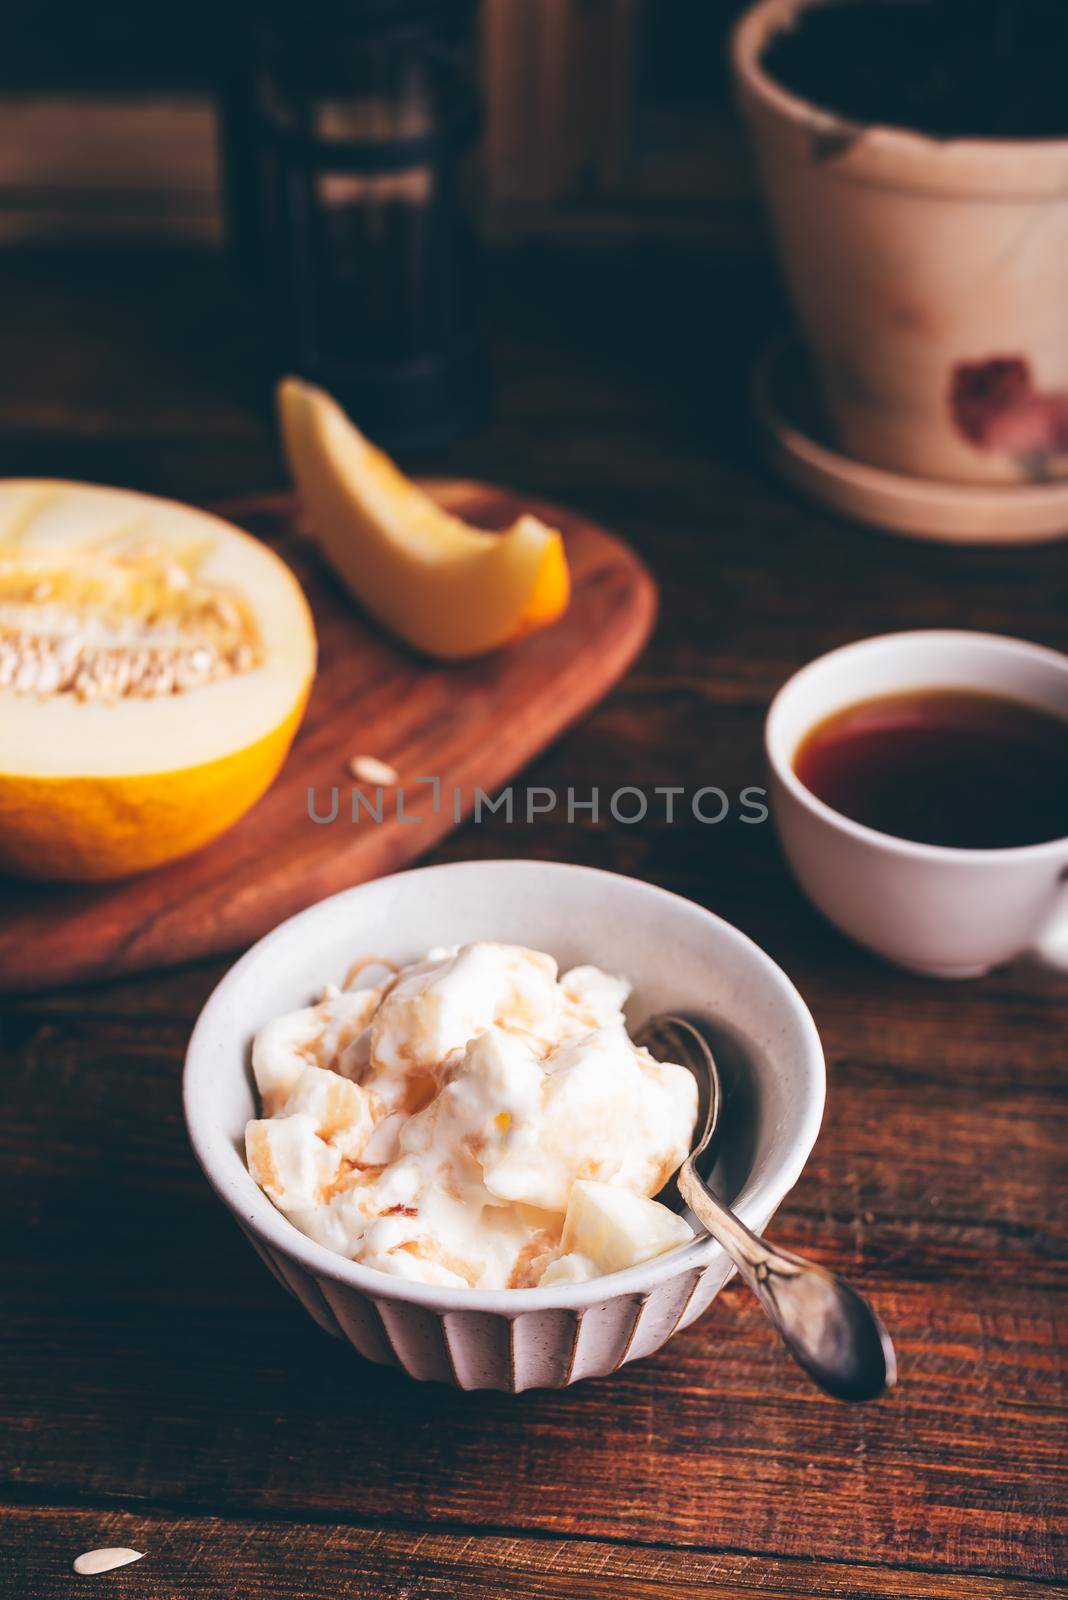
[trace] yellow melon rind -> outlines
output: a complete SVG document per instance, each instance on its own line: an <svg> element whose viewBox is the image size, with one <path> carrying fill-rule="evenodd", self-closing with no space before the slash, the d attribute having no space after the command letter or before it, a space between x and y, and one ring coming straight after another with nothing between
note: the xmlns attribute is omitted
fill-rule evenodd
<svg viewBox="0 0 1068 1600"><path fill-rule="evenodd" d="M139 873L203 847L229 828L262 796L281 768L303 714L305 693L284 721L252 745L202 765L170 773L113 777L38 778L0 774L0 871L17 876L68 881L101 881Z"/></svg>

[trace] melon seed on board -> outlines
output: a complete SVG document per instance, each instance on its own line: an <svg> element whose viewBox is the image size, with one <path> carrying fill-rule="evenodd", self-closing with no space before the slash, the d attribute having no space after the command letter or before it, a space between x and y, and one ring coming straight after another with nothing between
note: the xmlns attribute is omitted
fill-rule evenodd
<svg viewBox="0 0 1068 1600"><path fill-rule="evenodd" d="M381 786L396 786L399 782L399 774L395 768L379 758L369 755L356 755L351 758L347 764L349 772L358 781Z"/></svg>

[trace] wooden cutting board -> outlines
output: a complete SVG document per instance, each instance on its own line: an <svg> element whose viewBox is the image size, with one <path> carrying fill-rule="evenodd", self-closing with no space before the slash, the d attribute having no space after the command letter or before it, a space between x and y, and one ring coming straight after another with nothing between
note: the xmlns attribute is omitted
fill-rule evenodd
<svg viewBox="0 0 1068 1600"><path fill-rule="evenodd" d="M241 822L206 849L155 872L113 884L80 886L0 882L0 991L13 992L167 966L247 945L292 913L337 890L403 867L427 851L471 811L476 788L493 795L560 732L594 705L627 669L645 643L656 613L656 590L650 575L627 545L579 515L474 481L435 481L427 485L441 503L482 527L504 528L522 511L532 511L563 530L574 583L567 614L549 629L480 661L443 667L420 659L383 634L365 618L296 530L296 504L288 497L250 497L218 507L220 513L273 544L295 570L311 603L319 639L319 670L306 716L283 771L267 794ZM375 756L396 768L404 791L404 811L419 822L398 819L396 790L383 790L382 821L351 821L353 787L375 802L374 786L353 779L346 762L360 753ZM309 815L309 789L320 817L331 814L333 788L340 790L337 820L317 824ZM416 779L440 779L440 807L434 811L432 788Z"/></svg>

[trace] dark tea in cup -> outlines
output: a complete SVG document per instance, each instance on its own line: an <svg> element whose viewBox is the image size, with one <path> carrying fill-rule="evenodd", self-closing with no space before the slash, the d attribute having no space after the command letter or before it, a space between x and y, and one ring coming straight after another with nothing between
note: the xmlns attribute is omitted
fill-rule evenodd
<svg viewBox="0 0 1068 1600"><path fill-rule="evenodd" d="M798 778L819 799L844 816L880 832L916 842L967 849L1000 849L1038 844L1068 836L1068 719L1014 698L968 690L928 688L878 696L840 709L816 724L801 741L792 763Z"/></svg>

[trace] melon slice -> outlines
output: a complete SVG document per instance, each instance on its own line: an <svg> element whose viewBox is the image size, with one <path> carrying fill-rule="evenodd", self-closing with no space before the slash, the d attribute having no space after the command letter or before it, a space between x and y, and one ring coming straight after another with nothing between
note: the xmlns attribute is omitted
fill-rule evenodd
<svg viewBox="0 0 1068 1600"><path fill-rule="evenodd" d="M563 1228L561 1247L563 1254L577 1253L593 1262L601 1273L612 1273L643 1262L691 1240L694 1234L687 1222L659 1202L623 1188L591 1180L578 1180L572 1186Z"/></svg>
<svg viewBox="0 0 1068 1600"><path fill-rule="evenodd" d="M130 492L57 481L0 481L0 871L51 878L105 879L143 870L202 846L238 819L268 787L284 759L303 711L315 667L315 635L304 596L288 568L261 543L218 518L182 505Z"/></svg>
<svg viewBox="0 0 1068 1600"><path fill-rule="evenodd" d="M278 386L278 406L286 455L314 537L351 592L380 622L418 650L443 660L461 659L485 653L550 623L565 610L571 590L562 536L533 515L523 515L503 534L476 529L444 510L355 428L340 407L323 391L290 377Z"/></svg>

